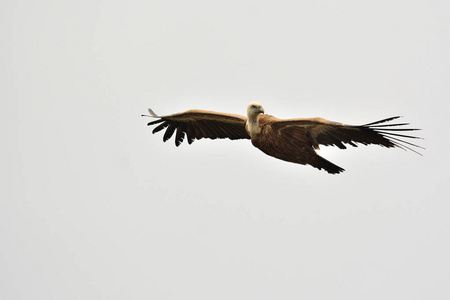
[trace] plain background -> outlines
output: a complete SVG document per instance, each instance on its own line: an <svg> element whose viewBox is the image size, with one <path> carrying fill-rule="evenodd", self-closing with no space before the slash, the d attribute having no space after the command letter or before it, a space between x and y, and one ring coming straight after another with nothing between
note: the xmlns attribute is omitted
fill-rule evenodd
<svg viewBox="0 0 450 300"><path fill-rule="evenodd" d="M1 196L0 207L0 299L450 299L448 111L450 68L450 11L448 1L138 1L49 1L4 0L0 5L1 42L0 71ZM401 150L370 146L344 150L324 147L319 153L347 171L334 176L307 166L291 164L266 156L247 141L203 140L176 148L173 141L162 143L162 134L152 135L146 124L150 119L140 117L150 106L158 115L170 114L193 108L244 114L248 102L260 101L268 113L281 118L318 116L350 124L361 124L396 115L420 129L423 156Z"/></svg>

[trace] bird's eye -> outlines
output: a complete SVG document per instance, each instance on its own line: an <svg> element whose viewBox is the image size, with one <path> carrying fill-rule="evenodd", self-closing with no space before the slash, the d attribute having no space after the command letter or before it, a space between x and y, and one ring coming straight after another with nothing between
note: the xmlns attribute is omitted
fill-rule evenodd
<svg viewBox="0 0 450 300"><path fill-rule="evenodd" d="M256 106L254 105L252 105L251 108L256 108Z"/></svg>

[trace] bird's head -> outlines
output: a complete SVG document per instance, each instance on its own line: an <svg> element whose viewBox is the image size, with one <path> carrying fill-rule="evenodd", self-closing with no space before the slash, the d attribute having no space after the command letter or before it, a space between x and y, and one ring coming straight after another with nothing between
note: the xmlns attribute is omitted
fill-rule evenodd
<svg viewBox="0 0 450 300"><path fill-rule="evenodd" d="M249 104L247 108L247 115L249 119L253 117L253 118L258 116L260 113L264 114L264 109L261 104L256 102L253 102Z"/></svg>

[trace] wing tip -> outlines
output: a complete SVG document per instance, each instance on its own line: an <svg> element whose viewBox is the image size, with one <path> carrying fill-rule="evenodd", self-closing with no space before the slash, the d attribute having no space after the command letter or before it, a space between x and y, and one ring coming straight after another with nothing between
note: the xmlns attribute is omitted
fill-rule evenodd
<svg viewBox="0 0 450 300"><path fill-rule="evenodd" d="M380 120L366 124L362 125L364 126L368 126L372 127L374 125L387 122L400 118L402 118L402 116L393 116L395 117L391 117L384 119Z"/></svg>
<svg viewBox="0 0 450 300"><path fill-rule="evenodd" d="M407 141L404 139L417 139L424 140L424 138L410 135L402 134L397 133L402 132L417 131L422 129L414 128L398 128L398 127L411 125L408 123L396 123L392 124L387 122L404 117L402 116L396 116L384 119L363 125L362 127L373 131L380 136L386 140L389 144L382 143L383 146L390 148L394 147L403 149L404 150L409 150L422 156L424 155L408 146L416 147L425 150L425 148L419 145ZM387 123L388 124L378 125L383 123Z"/></svg>
<svg viewBox="0 0 450 300"><path fill-rule="evenodd" d="M159 118L161 117L159 116L155 113L154 112L151 108L148 108L148 111L152 117Z"/></svg>

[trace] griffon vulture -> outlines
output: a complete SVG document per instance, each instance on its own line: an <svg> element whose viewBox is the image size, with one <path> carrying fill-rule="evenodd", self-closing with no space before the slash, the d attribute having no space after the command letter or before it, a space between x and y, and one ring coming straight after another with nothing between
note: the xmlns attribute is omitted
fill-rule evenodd
<svg viewBox="0 0 450 300"><path fill-rule="evenodd" d="M323 169L332 174L337 174L345 170L320 156L314 151L319 149L319 144L336 146L341 149L346 149L345 143L355 147L357 142L365 145L374 144L390 148L396 147L413 151L409 146L421 147L400 138L408 138L415 139L419 137L395 133L397 132L419 130L400 127L409 123L387 123L400 117L393 117L359 126L348 125L319 118L305 118L281 119L265 114L262 105L253 101L247 108L247 117L241 115L215 112L202 110L189 110L185 112L164 116L158 116L149 108L150 117L159 118L147 124L152 125L160 124L152 131L155 133L167 128L163 137L164 142L171 138L175 131L175 145L179 147L186 135L189 145L196 139L208 138L213 139L219 138L238 139L250 139L253 145L268 155L286 161L304 165L308 164L319 169Z"/></svg>

